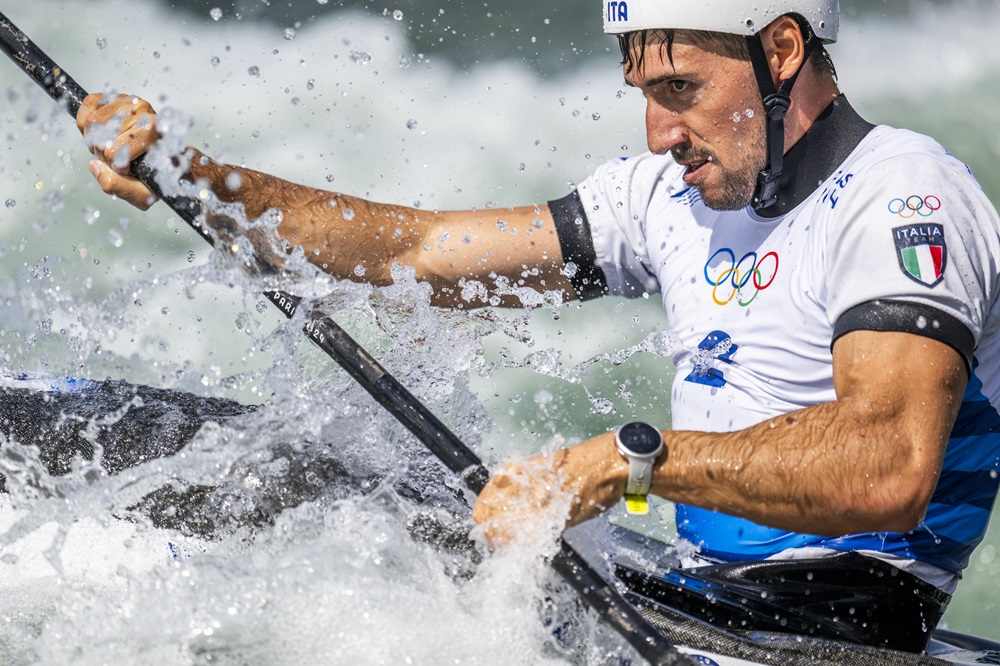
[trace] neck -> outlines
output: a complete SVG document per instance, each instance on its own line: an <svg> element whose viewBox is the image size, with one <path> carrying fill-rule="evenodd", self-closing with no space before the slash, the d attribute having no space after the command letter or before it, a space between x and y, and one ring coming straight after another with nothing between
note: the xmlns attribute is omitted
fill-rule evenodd
<svg viewBox="0 0 1000 666"><path fill-rule="evenodd" d="M798 131L794 145L786 152L784 168L777 203L756 212L762 217L775 218L792 210L813 193L833 174L874 127L859 116L843 96L839 96L828 103L817 115L809 118L808 123L792 123Z"/></svg>
<svg viewBox="0 0 1000 666"><path fill-rule="evenodd" d="M791 105L785 117L785 153L787 154L808 131L829 106L841 93L831 75L817 73L810 63L805 63L791 94Z"/></svg>

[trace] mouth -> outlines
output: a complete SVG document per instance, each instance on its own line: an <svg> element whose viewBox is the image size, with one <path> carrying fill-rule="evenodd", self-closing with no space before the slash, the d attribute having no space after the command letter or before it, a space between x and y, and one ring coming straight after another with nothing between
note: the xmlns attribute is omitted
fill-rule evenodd
<svg viewBox="0 0 1000 666"><path fill-rule="evenodd" d="M686 183L690 183L699 177L710 164L715 160L709 155L707 158L699 160L694 160L683 163L686 168L683 178Z"/></svg>

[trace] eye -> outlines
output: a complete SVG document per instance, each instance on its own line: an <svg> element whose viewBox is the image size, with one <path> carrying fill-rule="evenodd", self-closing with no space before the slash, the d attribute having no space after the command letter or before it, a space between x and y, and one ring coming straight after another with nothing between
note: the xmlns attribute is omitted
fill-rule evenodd
<svg viewBox="0 0 1000 666"><path fill-rule="evenodd" d="M681 94L688 90L691 84L689 81L681 80L673 80L668 83L671 92L677 94Z"/></svg>

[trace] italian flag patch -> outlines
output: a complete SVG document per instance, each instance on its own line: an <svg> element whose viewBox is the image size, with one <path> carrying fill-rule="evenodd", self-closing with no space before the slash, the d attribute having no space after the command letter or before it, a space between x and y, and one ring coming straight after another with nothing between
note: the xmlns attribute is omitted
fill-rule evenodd
<svg viewBox="0 0 1000 666"><path fill-rule="evenodd" d="M893 234L900 267L906 276L927 287L933 287L942 280L947 261L947 249L942 224L917 224L894 228Z"/></svg>

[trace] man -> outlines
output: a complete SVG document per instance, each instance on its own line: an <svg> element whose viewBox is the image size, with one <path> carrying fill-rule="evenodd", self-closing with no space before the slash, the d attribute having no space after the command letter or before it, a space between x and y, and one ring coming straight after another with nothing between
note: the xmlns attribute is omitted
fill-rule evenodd
<svg viewBox="0 0 1000 666"><path fill-rule="evenodd" d="M997 371L1000 219L967 168L930 138L862 121L839 91L825 44L837 38L839 13L837 0L713 1L605 0L605 28L620 37L626 81L645 95L648 154L605 165L564 200L504 212L505 234L485 212L428 212L378 204L287 183L268 175L212 162L191 149L188 179L208 185L220 199L242 203L250 220L275 207L283 214L277 233L330 273L354 279L359 264L366 280L385 285L394 261L410 265L433 286L437 304L464 307L463 282L498 275L524 285L582 298L608 293L632 296L660 292L670 323L690 350L676 355L672 431L636 424L503 469L482 492L472 514L496 542L512 537L525 518L560 492L573 498L566 524L580 523L605 511L628 493L630 506L640 511L648 491L677 503L678 532L700 548L686 576L722 588L780 579L785 595L769 618L714 615L703 599L688 610L737 629L788 630L916 651L923 649L989 520L1000 471L1000 377ZM102 159L91 166L103 189L144 208L154 201L147 189L128 175L128 164L157 138L150 107L139 99L90 97L79 113L81 130L124 119L122 136L94 148ZM819 579L845 593L837 602L816 604Z"/></svg>

